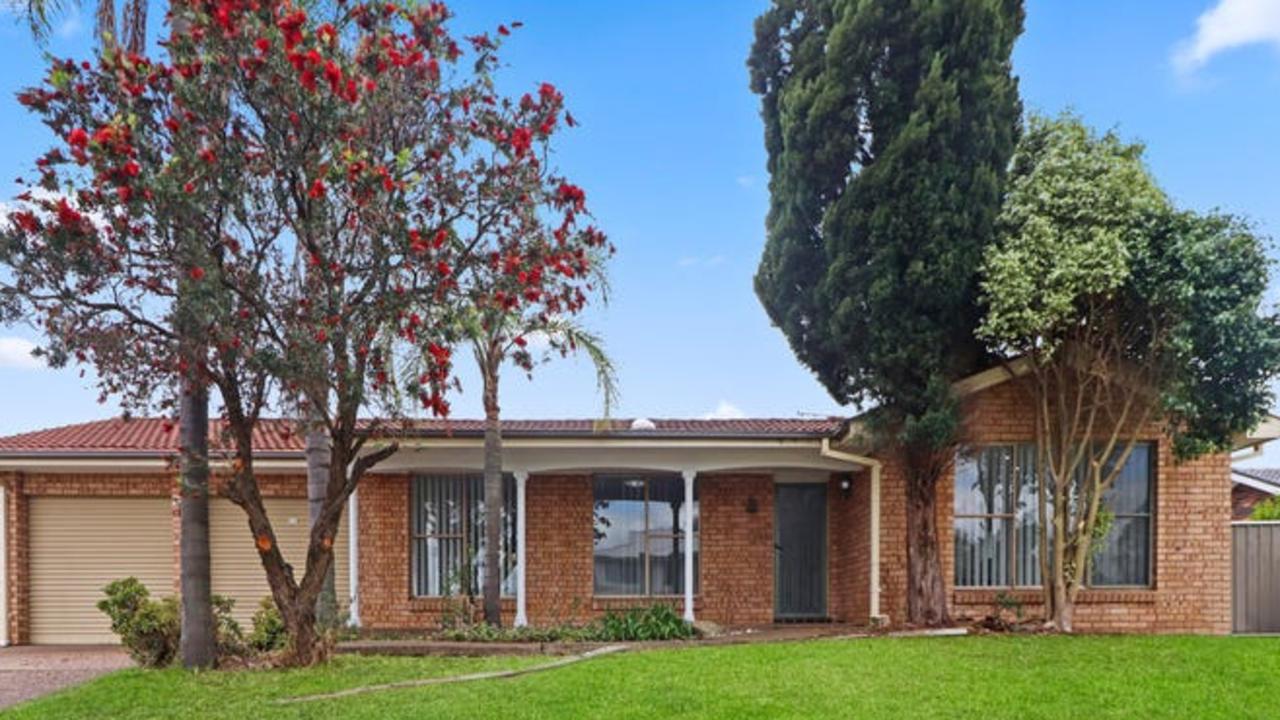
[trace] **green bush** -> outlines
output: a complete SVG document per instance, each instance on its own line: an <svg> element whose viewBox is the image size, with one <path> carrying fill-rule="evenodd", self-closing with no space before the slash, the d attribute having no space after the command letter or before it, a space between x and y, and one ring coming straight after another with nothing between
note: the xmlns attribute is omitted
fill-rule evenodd
<svg viewBox="0 0 1280 720"><path fill-rule="evenodd" d="M117 634L133 659L143 667L163 667L169 665L177 654L180 632L180 615L177 601L172 597L157 601L151 599L149 591L137 578L129 577L109 583L104 589L107 598L98 603L97 607L110 618L112 631Z"/></svg>
<svg viewBox="0 0 1280 720"><path fill-rule="evenodd" d="M682 619L670 605L656 604L648 607L630 609L623 613L608 612L601 621L601 640L610 641L643 641L689 639L695 634L693 628Z"/></svg>
<svg viewBox="0 0 1280 720"><path fill-rule="evenodd" d="M109 583L104 589L106 597L96 606L110 618L112 631L118 636L132 658L143 667L166 667L178 657L181 632L181 610L178 600L171 596L158 600L152 599L149 591L137 578L129 577ZM244 654L244 640L238 624L231 615L235 600L214 594L212 600L218 656L226 657Z"/></svg>
<svg viewBox="0 0 1280 720"><path fill-rule="evenodd" d="M1280 521L1280 496L1276 496L1255 505L1249 519L1259 521Z"/></svg>
<svg viewBox="0 0 1280 720"><path fill-rule="evenodd" d="M250 647L254 650L260 652L270 652L284 648L287 642L288 637L284 622L281 615L270 597L264 597L252 619L252 629L248 641Z"/></svg>

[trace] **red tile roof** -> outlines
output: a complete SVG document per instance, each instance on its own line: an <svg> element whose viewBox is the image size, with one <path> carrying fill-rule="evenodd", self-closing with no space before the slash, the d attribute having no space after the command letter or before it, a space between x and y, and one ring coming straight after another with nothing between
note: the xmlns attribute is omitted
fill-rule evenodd
<svg viewBox="0 0 1280 720"><path fill-rule="evenodd" d="M714 439L795 439L832 437L840 432L845 422L841 418L774 419L653 419L653 429L633 429L633 420L506 420L501 424L506 437L549 437L582 438L605 436L612 438ZM175 453L178 448L178 427L171 421L155 418L116 418L29 432L0 438L0 455L17 456L70 454L100 455L146 455ZM483 435L483 421L468 419L419 420L380 429L387 435L417 437L477 437ZM255 434L255 447L260 453L301 454L303 441L293 420L267 419L260 422ZM214 419L211 423L211 448L223 447L220 438L223 423Z"/></svg>

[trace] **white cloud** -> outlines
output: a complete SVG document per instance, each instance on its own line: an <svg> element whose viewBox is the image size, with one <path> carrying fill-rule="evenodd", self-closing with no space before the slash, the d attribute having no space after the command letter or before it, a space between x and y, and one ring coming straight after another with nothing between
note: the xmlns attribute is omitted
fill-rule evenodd
<svg viewBox="0 0 1280 720"><path fill-rule="evenodd" d="M37 348L34 343L24 338L9 336L0 338L0 368L29 369L37 369L45 367L44 362L30 353Z"/></svg>
<svg viewBox="0 0 1280 720"><path fill-rule="evenodd" d="M1175 68L1184 74L1192 72L1204 66L1217 54L1234 48L1260 43L1273 45L1280 50L1280 0L1218 0L1217 4L1197 17L1195 34L1181 42L1175 50L1172 59Z"/></svg>
<svg viewBox="0 0 1280 720"><path fill-rule="evenodd" d="M740 175L735 178L735 182L742 188L753 188L756 182L756 176L747 174L749 175Z"/></svg>
<svg viewBox="0 0 1280 720"><path fill-rule="evenodd" d="M64 18L57 26L54 33L60 38L65 39L73 37L79 34L83 27L80 10L76 6L71 6L67 11Z"/></svg>
<svg viewBox="0 0 1280 720"><path fill-rule="evenodd" d="M711 420L716 419L743 419L747 415L739 408L726 400L721 400L712 412L703 415L703 419Z"/></svg>

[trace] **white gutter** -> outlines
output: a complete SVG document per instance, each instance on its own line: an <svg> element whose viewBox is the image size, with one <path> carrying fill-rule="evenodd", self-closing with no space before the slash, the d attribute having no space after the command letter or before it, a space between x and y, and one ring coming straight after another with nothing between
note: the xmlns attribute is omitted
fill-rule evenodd
<svg viewBox="0 0 1280 720"><path fill-rule="evenodd" d="M888 618L882 615L880 609L880 598L881 594L880 581L880 501L882 462L876 459L832 449L829 439L823 438L819 453L824 457L851 463L870 468L869 529L870 566L869 575L870 596L869 601L869 614L872 621L881 624L887 624Z"/></svg>
<svg viewBox="0 0 1280 720"><path fill-rule="evenodd" d="M0 647L9 646L8 577L7 510L8 491L6 486L0 486Z"/></svg>

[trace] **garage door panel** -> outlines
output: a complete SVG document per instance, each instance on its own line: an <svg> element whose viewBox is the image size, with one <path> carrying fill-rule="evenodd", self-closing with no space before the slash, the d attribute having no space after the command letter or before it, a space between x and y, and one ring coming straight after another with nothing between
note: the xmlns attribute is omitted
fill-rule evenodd
<svg viewBox="0 0 1280 720"><path fill-rule="evenodd" d="M262 599L271 594L244 511L227 499L211 501L210 518L212 592L236 599L233 614L246 633L252 629L251 620ZM285 560L293 566L296 579L300 580L304 572L309 533L307 501L303 498L265 498L264 503ZM339 603L345 607L348 598L347 517L343 516L335 542L335 578Z"/></svg>
<svg viewBox="0 0 1280 720"><path fill-rule="evenodd" d="M95 607L103 597L102 589L113 580L135 576L158 598L174 593L174 555L171 507L169 498L32 497L29 512L31 641L38 644L101 643L118 642L105 615Z"/></svg>

